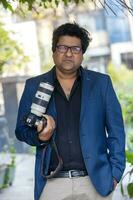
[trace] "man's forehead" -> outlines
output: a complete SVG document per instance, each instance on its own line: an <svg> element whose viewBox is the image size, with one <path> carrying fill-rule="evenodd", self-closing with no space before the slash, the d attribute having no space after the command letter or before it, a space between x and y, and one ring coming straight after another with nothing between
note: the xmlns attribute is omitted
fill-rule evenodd
<svg viewBox="0 0 133 200"><path fill-rule="evenodd" d="M75 36L70 36L66 35L64 36L60 36L58 42L58 44L62 44L66 45L64 44L69 45L67 44L72 45L81 45L81 41L80 38L79 38Z"/></svg>

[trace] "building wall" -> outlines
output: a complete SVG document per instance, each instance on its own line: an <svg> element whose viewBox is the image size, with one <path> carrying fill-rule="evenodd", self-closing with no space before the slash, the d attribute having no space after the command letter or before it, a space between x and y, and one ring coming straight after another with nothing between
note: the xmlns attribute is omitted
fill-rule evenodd
<svg viewBox="0 0 133 200"><path fill-rule="evenodd" d="M25 81L28 77L7 77L5 78L0 78L0 83L1 91L0 95L1 103L2 103L0 109L0 152L4 147L5 145L9 146L13 145L16 148L17 152L25 152L27 151L29 147L25 144L21 142L17 141L16 137L15 136L15 129L17 117L18 107L19 101L22 94L23 88L24 90L24 85Z"/></svg>

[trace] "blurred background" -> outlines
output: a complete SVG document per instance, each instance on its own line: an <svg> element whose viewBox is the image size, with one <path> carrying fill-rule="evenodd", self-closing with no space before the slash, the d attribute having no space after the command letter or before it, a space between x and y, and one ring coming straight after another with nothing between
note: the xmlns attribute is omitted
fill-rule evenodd
<svg viewBox="0 0 133 200"><path fill-rule="evenodd" d="M119 1L108 0L107 4L101 1L70 1L66 0L48 1L21 1L24 3L19 3L19 1L0 1L0 200L33 200L34 168L34 157L35 149L23 143L16 140L14 132L16 121L19 102L21 97L26 79L32 76L38 75L47 71L53 67L51 47L52 33L55 27L63 23L70 22L75 22L89 31L92 38L91 43L84 57L83 67L92 70L107 73L111 76L116 92L121 104L124 118L126 133L126 147L127 167L122 181L117 188L113 200L133 199L133 110L133 15L132 17L133 0ZM126 1L126 4L121 3Z"/></svg>

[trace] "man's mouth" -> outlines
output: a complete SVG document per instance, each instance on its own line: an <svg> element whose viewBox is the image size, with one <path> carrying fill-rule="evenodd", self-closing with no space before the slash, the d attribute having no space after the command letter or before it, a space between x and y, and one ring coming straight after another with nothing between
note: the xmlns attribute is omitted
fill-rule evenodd
<svg viewBox="0 0 133 200"><path fill-rule="evenodd" d="M67 59L63 60L64 62L73 63L73 60Z"/></svg>

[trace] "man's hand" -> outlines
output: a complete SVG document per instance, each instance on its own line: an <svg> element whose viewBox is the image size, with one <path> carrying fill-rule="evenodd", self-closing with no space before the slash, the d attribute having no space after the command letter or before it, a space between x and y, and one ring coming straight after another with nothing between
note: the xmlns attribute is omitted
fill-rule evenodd
<svg viewBox="0 0 133 200"><path fill-rule="evenodd" d="M118 183L117 182L115 178L113 178L114 187L114 191Z"/></svg>
<svg viewBox="0 0 133 200"><path fill-rule="evenodd" d="M55 122L52 116L46 115L43 116L47 119L47 124L44 128L39 135L39 139L42 141L46 141L50 139L54 131L55 127ZM43 124L41 123L39 123L37 127L37 130L38 132L43 128Z"/></svg>

